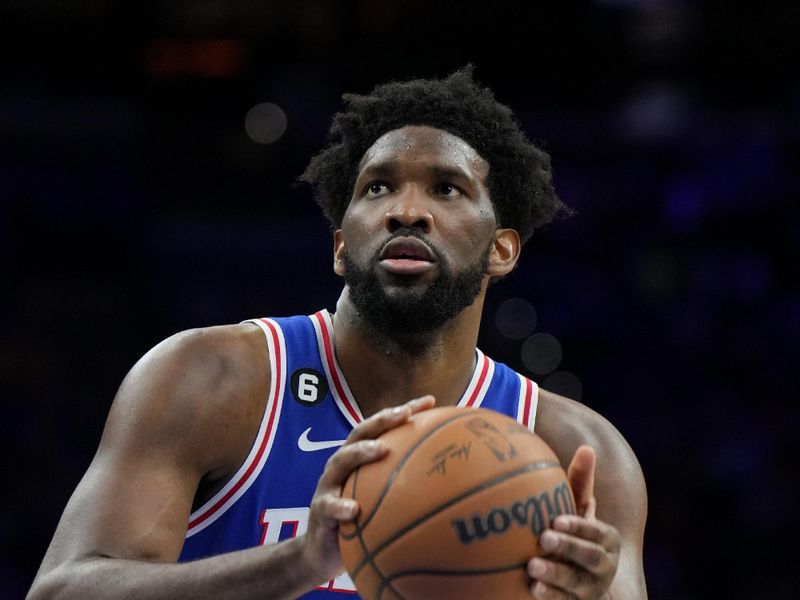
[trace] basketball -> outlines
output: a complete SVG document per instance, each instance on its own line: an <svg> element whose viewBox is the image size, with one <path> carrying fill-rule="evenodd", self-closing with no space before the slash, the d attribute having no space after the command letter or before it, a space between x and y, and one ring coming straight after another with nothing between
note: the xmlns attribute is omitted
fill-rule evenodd
<svg viewBox="0 0 800 600"><path fill-rule="evenodd" d="M551 448L543 440L509 417L486 409L444 407L427 410L413 416L409 422L380 436L390 450L382 460L361 466L350 475L343 489L343 497L354 498L361 508L355 520L340 524L339 544L344 564L362 598L371 600L436 598L441 599L530 599L527 562L539 553L538 537L557 514L574 514L574 500L566 475Z"/></svg>

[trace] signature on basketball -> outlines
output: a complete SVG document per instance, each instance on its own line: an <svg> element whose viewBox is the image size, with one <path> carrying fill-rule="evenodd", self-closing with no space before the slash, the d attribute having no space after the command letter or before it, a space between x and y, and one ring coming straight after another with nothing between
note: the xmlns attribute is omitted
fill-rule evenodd
<svg viewBox="0 0 800 600"><path fill-rule="evenodd" d="M468 420L465 424L465 428L481 440L484 444L500 462L504 462L508 459L513 459L519 454L504 432L500 430L487 420L481 417L477 417Z"/></svg>
<svg viewBox="0 0 800 600"><path fill-rule="evenodd" d="M468 460L470 455L471 441L463 444L459 444L453 443L436 453L431 459L434 464L427 474L429 476L437 474L446 475L446 466L448 460Z"/></svg>

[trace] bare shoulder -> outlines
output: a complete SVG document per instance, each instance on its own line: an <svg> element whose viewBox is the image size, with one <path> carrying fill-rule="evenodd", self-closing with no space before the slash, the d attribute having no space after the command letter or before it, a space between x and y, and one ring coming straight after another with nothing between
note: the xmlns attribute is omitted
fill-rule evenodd
<svg viewBox="0 0 800 600"><path fill-rule="evenodd" d="M234 325L184 331L163 341L142 357L126 376L111 406L98 451L68 503L36 578L58 582L60 569L88 558L111 557L162 562L176 561L183 543L189 516L194 503L232 474L245 459L259 426L269 384L268 354L263 334L254 325Z"/></svg>
<svg viewBox="0 0 800 600"><path fill-rule="evenodd" d="M600 414L584 404L542 389L540 393L536 421L536 431L556 452L563 463L568 464L575 450L582 444L592 445L598 455L598 460L612 460L620 465L634 462L627 466L638 468L638 462L632 450L622 435L613 424Z"/></svg>
<svg viewBox="0 0 800 600"><path fill-rule="evenodd" d="M535 431L554 449L564 467L568 465L576 449L584 443L593 447L597 456L596 479L595 489L598 502L598 517L612 517L612 521L617 520L612 513L627 515L643 522L646 514L646 489L643 473L635 453L618 429L604 417L584 404L541 389Z"/></svg>
<svg viewBox="0 0 800 600"><path fill-rule="evenodd" d="M613 598L646 598L647 594L642 560L644 531L647 517L647 493L643 474L635 453L619 431L604 417L583 404L553 393L541 390L535 430L555 451L564 467L568 466L576 449L583 444L593 446L597 457L594 490L597 518L615 527L623 539L618 570L610 591Z"/></svg>
<svg viewBox="0 0 800 600"><path fill-rule="evenodd" d="M155 391L152 386L163 386L180 393L171 395L173 399L184 397L189 401L203 399L207 404L216 398L221 402L232 393L244 391L259 383L259 379L264 377L269 359L263 333L253 324L237 324L193 329L180 332L162 341L145 354L133 367L123 382L115 402L125 397L129 387L135 387L139 391ZM195 405L194 409L203 407Z"/></svg>
<svg viewBox="0 0 800 600"><path fill-rule="evenodd" d="M251 431L255 436L269 385L269 358L263 334L253 324L238 324L194 329L181 332L166 339L154 347L137 362L125 378L113 402L101 444L101 451L110 446L125 446L126 433L145 434L144 442L151 444L191 444L205 440L192 449L200 463L207 462L218 468L240 454L236 440L248 439L247 433ZM224 456L226 448L230 448L230 456ZM223 453L216 457L206 453Z"/></svg>

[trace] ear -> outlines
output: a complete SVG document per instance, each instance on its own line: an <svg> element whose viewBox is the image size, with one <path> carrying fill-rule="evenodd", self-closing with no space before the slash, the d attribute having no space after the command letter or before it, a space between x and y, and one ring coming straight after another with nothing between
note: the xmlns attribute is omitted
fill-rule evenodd
<svg viewBox="0 0 800 600"><path fill-rule="evenodd" d="M506 275L513 270L518 260L521 248L519 235L514 229L497 229L495 233L494 245L489 257L489 262L486 273L493 277L501 277Z"/></svg>
<svg viewBox="0 0 800 600"><path fill-rule="evenodd" d="M344 276L344 267L343 256L345 247L341 230L339 229L334 232L333 241L333 256L334 260L333 269L336 274L340 276Z"/></svg>

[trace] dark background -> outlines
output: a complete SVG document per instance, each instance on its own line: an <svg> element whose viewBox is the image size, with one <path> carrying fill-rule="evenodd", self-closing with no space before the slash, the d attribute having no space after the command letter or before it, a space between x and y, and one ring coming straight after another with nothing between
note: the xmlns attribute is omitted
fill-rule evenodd
<svg viewBox="0 0 800 600"><path fill-rule="evenodd" d="M0 503L0 597L24 596L68 498L92 458L115 390L132 364L159 340L186 328L333 308L341 284L331 272L330 234L307 189L293 184L310 157L322 147L330 118L343 92L365 92L387 79L442 75L472 61L478 78L516 111L525 130L552 154L559 193L579 214L536 233L516 273L490 290L480 344L489 353L555 390L575 396L611 419L626 436L642 463L651 498L644 563L652 598L794 598L797 594L795 560L779 548L798 535L796 348L800 332L799 227L796 177L800 128L800 5L792 0L750 3L613 0L475 4L413 0L334 2L318 0L145 2L10 0L0 6L0 386L3 488ZM286 130L275 143L258 144L247 135L244 119L252 107L269 101L286 115Z"/></svg>

